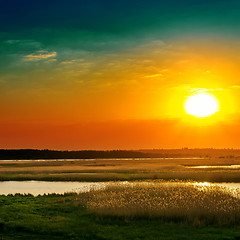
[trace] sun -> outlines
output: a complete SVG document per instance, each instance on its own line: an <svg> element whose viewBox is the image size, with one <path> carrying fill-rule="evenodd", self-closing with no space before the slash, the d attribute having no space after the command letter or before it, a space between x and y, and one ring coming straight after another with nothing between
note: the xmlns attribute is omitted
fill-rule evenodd
<svg viewBox="0 0 240 240"><path fill-rule="evenodd" d="M187 99L185 102L184 107L187 114L203 118L203 117L207 117L219 111L219 105L217 100L213 95L206 93L198 93L196 94L191 96L187 98Z"/></svg>

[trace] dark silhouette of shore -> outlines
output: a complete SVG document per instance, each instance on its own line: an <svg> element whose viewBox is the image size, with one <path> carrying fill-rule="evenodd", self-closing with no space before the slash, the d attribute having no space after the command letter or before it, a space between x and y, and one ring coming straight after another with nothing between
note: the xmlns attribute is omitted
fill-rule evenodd
<svg viewBox="0 0 240 240"><path fill-rule="evenodd" d="M130 151L119 150L107 151L96 151L92 150L76 151L64 151L46 150L24 149L8 150L4 149L0 149L0 159L2 160L7 159L5 160L18 159L85 159L106 158L143 158L148 156L150 154L140 152Z"/></svg>
<svg viewBox="0 0 240 240"><path fill-rule="evenodd" d="M44 149L46 150L28 149L0 149L0 160L10 160L17 159L15 160L28 159L83 159L118 158L169 158L192 157L209 158L213 157L224 158L236 158L240 156L240 149L215 149L211 148L199 149L193 149L183 148L181 149L151 149L131 151L129 150L120 150L102 151L92 150L70 151L60 151L52 150Z"/></svg>

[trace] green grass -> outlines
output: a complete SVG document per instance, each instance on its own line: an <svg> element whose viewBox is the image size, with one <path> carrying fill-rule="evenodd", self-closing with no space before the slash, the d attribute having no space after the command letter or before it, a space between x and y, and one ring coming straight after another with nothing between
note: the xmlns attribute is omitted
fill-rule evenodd
<svg viewBox="0 0 240 240"><path fill-rule="evenodd" d="M79 239L98 240L122 240L137 240L139 239L154 240L158 239L171 240L175 239L182 240L194 239L199 240L207 239L209 240L240 239L240 230L238 226L220 227L213 224L206 226L193 226L189 224L173 221L164 221L161 219L151 219L147 218L129 219L113 216L105 216L90 212L79 204L81 195L70 195L50 195L34 197L30 195L0 196L0 239L9 240L15 240L22 239L26 240L43 239L51 239L55 240L66 239L74 240Z"/></svg>

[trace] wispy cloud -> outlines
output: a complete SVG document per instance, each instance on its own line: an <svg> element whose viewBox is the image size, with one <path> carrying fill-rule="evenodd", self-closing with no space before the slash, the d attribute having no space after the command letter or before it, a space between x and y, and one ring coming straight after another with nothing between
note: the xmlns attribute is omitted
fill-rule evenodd
<svg viewBox="0 0 240 240"><path fill-rule="evenodd" d="M44 45L40 42L29 39L20 39L22 40L16 39L9 39L11 40L3 41L4 48L9 50L10 49L16 51L29 50L33 52L34 52L40 49L44 49Z"/></svg>
<svg viewBox="0 0 240 240"><path fill-rule="evenodd" d="M61 64L71 64L77 62L74 60L71 60L67 61L62 61Z"/></svg>
<svg viewBox="0 0 240 240"><path fill-rule="evenodd" d="M222 88L210 88L212 89L208 88L192 88L188 91L193 92L200 93L204 92L208 92L221 91L224 89Z"/></svg>
<svg viewBox="0 0 240 240"><path fill-rule="evenodd" d="M200 93L211 92L220 91L224 91L229 89L228 87L224 88L195 88L189 85L186 85L184 84L182 85L171 87L171 89L178 89L193 93ZM231 86L230 88L232 88Z"/></svg>
<svg viewBox="0 0 240 240"><path fill-rule="evenodd" d="M234 85L229 88L233 89L239 89L240 87L240 85Z"/></svg>
<svg viewBox="0 0 240 240"><path fill-rule="evenodd" d="M55 52L50 52L42 50L43 51L38 51L34 53L24 56L24 61L37 61L46 59L56 57L57 53Z"/></svg>
<svg viewBox="0 0 240 240"><path fill-rule="evenodd" d="M81 64L86 62L86 59L82 58L76 58L78 59L73 59L65 60L61 61L61 64L79 64L80 63Z"/></svg>
<svg viewBox="0 0 240 240"><path fill-rule="evenodd" d="M155 74L144 76L146 78L152 78L165 76L163 74L159 73L157 74Z"/></svg>

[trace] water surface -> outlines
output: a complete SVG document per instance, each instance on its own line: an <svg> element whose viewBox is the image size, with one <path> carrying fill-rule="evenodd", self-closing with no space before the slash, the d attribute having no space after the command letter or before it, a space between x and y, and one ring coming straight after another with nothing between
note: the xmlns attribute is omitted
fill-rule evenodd
<svg viewBox="0 0 240 240"><path fill-rule="evenodd" d="M190 168L201 169L209 169L216 168L220 169L218 168L225 169L240 169L240 165L211 165L207 166L186 166L186 168Z"/></svg>
<svg viewBox="0 0 240 240"><path fill-rule="evenodd" d="M86 192L93 188L93 189L97 189L102 188L107 184L104 182L74 182L44 181L2 181L4 182L0 182L0 194L4 195L20 193L21 194L27 194L29 193L35 196L37 195L50 194L52 193L63 194L67 192Z"/></svg>

